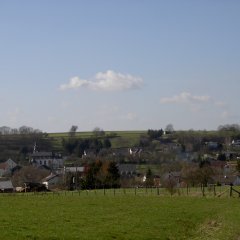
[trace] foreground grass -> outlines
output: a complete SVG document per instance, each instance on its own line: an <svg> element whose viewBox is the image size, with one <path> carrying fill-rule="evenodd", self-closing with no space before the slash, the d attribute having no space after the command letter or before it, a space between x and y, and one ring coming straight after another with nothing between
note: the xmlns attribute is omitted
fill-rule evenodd
<svg viewBox="0 0 240 240"><path fill-rule="evenodd" d="M240 223L239 199L220 198L180 197L164 197L148 195L148 196L121 195L117 196L72 195L56 195L4 196L0 196L0 227L1 239L105 239L170 239L236 239L240 236L239 221Z"/></svg>

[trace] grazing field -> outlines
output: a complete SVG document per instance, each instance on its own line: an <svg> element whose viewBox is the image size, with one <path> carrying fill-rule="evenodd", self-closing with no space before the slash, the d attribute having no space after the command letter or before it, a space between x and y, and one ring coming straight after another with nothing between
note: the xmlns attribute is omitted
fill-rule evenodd
<svg viewBox="0 0 240 240"><path fill-rule="evenodd" d="M103 240L114 239L145 239L196 239L239 239L240 235L239 223L240 221L240 213L239 209L240 201L238 198L191 197L175 196L160 196L153 194L143 195L125 194L94 194L86 191L80 193L44 194L35 195L31 194L25 195L21 194L17 195L4 194L0 195L0 233L1 239L95 239Z"/></svg>
<svg viewBox="0 0 240 240"><path fill-rule="evenodd" d="M139 144L140 137L143 135L146 135L147 131L106 131L105 134L106 137L109 137L113 148L132 147ZM69 133L65 132L63 133L48 133L48 139L50 139L52 144L53 148L60 151L62 150L62 146L61 142L63 138L69 138ZM94 132L77 132L75 136L76 139L85 139L90 138L94 136Z"/></svg>

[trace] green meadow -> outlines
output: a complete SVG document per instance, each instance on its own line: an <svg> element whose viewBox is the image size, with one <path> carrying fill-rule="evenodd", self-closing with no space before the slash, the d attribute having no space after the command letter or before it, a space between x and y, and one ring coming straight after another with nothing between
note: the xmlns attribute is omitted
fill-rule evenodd
<svg viewBox="0 0 240 240"><path fill-rule="evenodd" d="M112 147L113 148L117 148L132 147L139 144L139 141L141 137L147 134L147 131L106 131L105 133L105 137L109 137L111 141ZM65 132L61 133L48 133L48 135L46 139L50 140L54 149L61 151L62 149L62 139L68 139L69 137L69 133ZM76 132L75 136L73 136L77 139L84 139L91 138L95 135L94 134L93 132Z"/></svg>
<svg viewBox="0 0 240 240"><path fill-rule="evenodd" d="M149 240L158 239L191 239L195 240L202 239L240 239L240 230L239 226L240 218L240 199L227 197L219 198L215 197L169 196L163 196L155 194L106 194L90 192L69 192L58 194L49 193L47 194L4 194L0 195L0 233L1 239L95 239L104 240L113 239L122 239L126 240L135 239Z"/></svg>

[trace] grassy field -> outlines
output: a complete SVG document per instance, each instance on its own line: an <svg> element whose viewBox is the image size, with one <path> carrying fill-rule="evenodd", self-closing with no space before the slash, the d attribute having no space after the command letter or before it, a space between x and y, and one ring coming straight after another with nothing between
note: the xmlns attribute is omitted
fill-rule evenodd
<svg viewBox="0 0 240 240"><path fill-rule="evenodd" d="M159 196L155 194L139 194L135 196L134 194L98 194L83 192L80 194L67 192L66 194L22 195L10 195L4 194L0 195L0 235L1 239L95 239L101 239L105 240L112 239L150 239L191 239L195 240L204 239L239 239L240 235L239 222L240 222L239 199L237 198L190 197L176 196Z"/></svg>
<svg viewBox="0 0 240 240"><path fill-rule="evenodd" d="M139 144L140 137L143 135L146 135L147 131L114 131L116 132L110 131L106 131L105 134L106 138L107 136L109 137L113 148L130 147L132 147ZM49 133L47 138L51 139L52 144L54 149L57 150L61 151L62 149L62 144L61 142L63 138L69 138L69 133L65 132L66 133ZM93 137L93 132L77 132L75 136L76 139L85 139Z"/></svg>

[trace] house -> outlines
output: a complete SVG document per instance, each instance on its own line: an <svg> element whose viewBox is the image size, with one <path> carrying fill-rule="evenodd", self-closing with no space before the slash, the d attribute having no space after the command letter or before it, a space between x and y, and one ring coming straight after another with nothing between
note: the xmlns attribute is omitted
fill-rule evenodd
<svg viewBox="0 0 240 240"><path fill-rule="evenodd" d="M79 173L83 174L85 170L85 167L67 167L65 165L63 169L64 173Z"/></svg>
<svg viewBox="0 0 240 240"><path fill-rule="evenodd" d="M57 154L52 152L44 152L40 151L42 152L33 152L30 156L30 163L38 167L43 165L48 167L51 169L57 169L63 167L64 163L64 160L61 154Z"/></svg>
<svg viewBox="0 0 240 240"><path fill-rule="evenodd" d="M12 171L17 165L13 160L9 158L8 160L2 163L0 163L0 177L1 177L5 175L10 174Z"/></svg>
<svg viewBox="0 0 240 240"><path fill-rule="evenodd" d="M240 176L236 176L236 177L233 183L234 186L240 186Z"/></svg>
<svg viewBox="0 0 240 240"><path fill-rule="evenodd" d="M205 143L208 149L211 150L217 150L219 148L220 144L218 142L214 142L210 141L211 142L207 142Z"/></svg>
<svg viewBox="0 0 240 240"><path fill-rule="evenodd" d="M134 177L132 176L136 175L136 164L119 164L117 165L119 172L120 176L123 177Z"/></svg>
<svg viewBox="0 0 240 240"><path fill-rule="evenodd" d="M240 140L233 140L231 145L236 147L240 147Z"/></svg>
<svg viewBox="0 0 240 240"><path fill-rule="evenodd" d="M13 192L14 190L14 188L12 184L11 180L2 180L4 181L0 180L0 192Z"/></svg>
<svg viewBox="0 0 240 240"><path fill-rule="evenodd" d="M223 176L221 175L219 176L213 176L213 180L215 184L222 185L222 186L229 185L235 185L234 183L236 182L237 185L236 179L237 181L237 176L231 175L225 176L227 175Z"/></svg>
<svg viewBox="0 0 240 240"><path fill-rule="evenodd" d="M51 173L51 174L42 180L42 184L44 184L45 185L47 189L51 189L62 183L63 183L63 176L59 174L57 174Z"/></svg>
<svg viewBox="0 0 240 240"><path fill-rule="evenodd" d="M134 149L130 148L129 150L129 154L132 156L139 156L140 158L142 151L142 149L140 148L132 148Z"/></svg>

